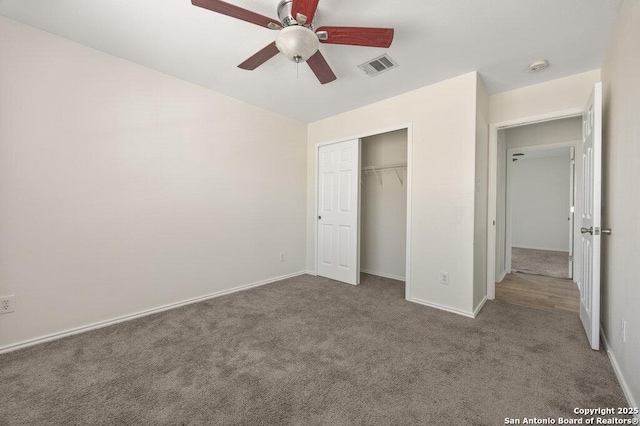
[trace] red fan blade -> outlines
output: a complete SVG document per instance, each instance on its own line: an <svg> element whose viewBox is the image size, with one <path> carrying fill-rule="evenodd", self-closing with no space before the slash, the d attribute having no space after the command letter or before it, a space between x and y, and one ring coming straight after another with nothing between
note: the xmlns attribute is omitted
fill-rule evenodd
<svg viewBox="0 0 640 426"><path fill-rule="evenodd" d="M335 80L336 77L321 53L318 51L306 61L322 85Z"/></svg>
<svg viewBox="0 0 640 426"><path fill-rule="evenodd" d="M272 29L280 29L282 26L279 21L253 12L219 0L192 0L193 5L245 21L261 26Z"/></svg>
<svg viewBox="0 0 640 426"><path fill-rule="evenodd" d="M271 43L246 60L237 67L247 70L253 70L255 69L270 59L274 56L279 53L278 49L275 42Z"/></svg>
<svg viewBox="0 0 640 426"><path fill-rule="evenodd" d="M345 27L335 27L325 26L317 29L316 33L327 32L327 40L320 39L321 43L352 45L378 47L388 48L392 44L394 33L394 29L388 28Z"/></svg>
<svg viewBox="0 0 640 426"><path fill-rule="evenodd" d="M298 13L299 13L307 17L306 23L307 25L312 23L319 1L320 0L293 0L292 5L291 14L295 20Z"/></svg>

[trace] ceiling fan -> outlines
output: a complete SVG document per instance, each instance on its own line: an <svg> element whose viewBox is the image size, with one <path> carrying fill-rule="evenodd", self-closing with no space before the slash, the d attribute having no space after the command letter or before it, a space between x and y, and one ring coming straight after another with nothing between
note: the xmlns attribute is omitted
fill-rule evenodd
<svg viewBox="0 0 640 426"><path fill-rule="evenodd" d="M242 63L238 67L247 70L253 70L281 52L290 60L296 63L307 62L322 85L335 80L335 75L319 50L319 43L365 46L388 48L392 43L394 32L392 28L346 27L324 26L315 29L313 24L319 0L281 0L277 8L278 21L220 0L192 0L193 5L271 29L279 31L276 41L268 45Z"/></svg>

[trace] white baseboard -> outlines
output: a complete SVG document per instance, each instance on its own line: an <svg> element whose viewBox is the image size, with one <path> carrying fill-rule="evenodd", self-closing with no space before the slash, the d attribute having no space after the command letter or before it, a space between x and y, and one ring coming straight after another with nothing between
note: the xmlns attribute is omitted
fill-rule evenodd
<svg viewBox="0 0 640 426"><path fill-rule="evenodd" d="M410 298L409 301L423 305L441 310L460 315L471 318L475 318L475 314L471 312L461 310L432 302L430 302L415 298Z"/></svg>
<svg viewBox="0 0 640 426"><path fill-rule="evenodd" d="M315 271L310 270L306 270L304 273L309 275L316 276L317 276L317 272Z"/></svg>
<svg viewBox="0 0 640 426"><path fill-rule="evenodd" d="M485 304L488 299L486 295L481 301L476 308L473 313L473 318L475 318L478 314L482 308Z"/></svg>
<svg viewBox="0 0 640 426"><path fill-rule="evenodd" d="M497 282L499 283L500 282L505 278L508 272L506 269L505 271L501 272L501 273L496 281Z"/></svg>
<svg viewBox="0 0 640 426"><path fill-rule="evenodd" d="M538 247L528 246L516 245L512 245L512 248L531 249L535 250L552 251L565 252L569 253L569 249L551 248Z"/></svg>
<svg viewBox="0 0 640 426"><path fill-rule="evenodd" d="M600 335L606 351L616 376L622 389L626 399L628 403L628 407L638 407L638 405L634 398L618 364L615 356L611 349L605 333L601 325L600 330ZM636 417L640 423L640 414L636 415Z"/></svg>
<svg viewBox="0 0 640 426"><path fill-rule="evenodd" d="M404 282L405 281L405 277L397 276L395 275L378 272L365 269L361 269L360 272L385 278L393 279L396 280Z"/></svg>
<svg viewBox="0 0 640 426"><path fill-rule="evenodd" d="M0 354L17 350L38 344L93 330L101 328L168 310L199 302L233 293L249 289L305 274L307 272L301 271L285 275L228 289L189 299L138 312L91 324L54 333L12 344L0 347Z"/></svg>

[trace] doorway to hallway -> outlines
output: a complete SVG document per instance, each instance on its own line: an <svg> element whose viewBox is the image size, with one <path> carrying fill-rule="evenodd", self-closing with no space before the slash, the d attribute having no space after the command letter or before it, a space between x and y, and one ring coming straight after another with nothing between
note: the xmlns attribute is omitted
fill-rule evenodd
<svg viewBox="0 0 640 426"><path fill-rule="evenodd" d="M576 200L576 148L580 143L582 128L580 116L545 122L525 125L498 130L498 187L496 227L496 299L523 306L566 312L579 312L579 290L575 282L573 259L576 233L574 219Z"/></svg>

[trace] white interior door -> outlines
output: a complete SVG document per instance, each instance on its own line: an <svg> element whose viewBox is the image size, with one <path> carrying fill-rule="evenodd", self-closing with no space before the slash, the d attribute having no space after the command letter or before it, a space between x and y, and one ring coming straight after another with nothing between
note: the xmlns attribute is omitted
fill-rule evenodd
<svg viewBox="0 0 640 426"><path fill-rule="evenodd" d="M351 284L359 284L359 215L360 179L360 139L321 146L318 152L318 234L317 239L318 275Z"/></svg>
<svg viewBox="0 0 640 426"><path fill-rule="evenodd" d="M583 113L583 169L581 226L582 268L580 290L580 317L592 349L599 350L600 286L601 209L601 159L602 137L602 84L597 82Z"/></svg>

